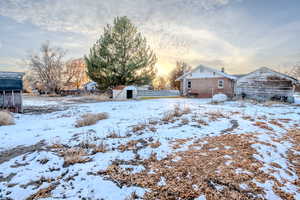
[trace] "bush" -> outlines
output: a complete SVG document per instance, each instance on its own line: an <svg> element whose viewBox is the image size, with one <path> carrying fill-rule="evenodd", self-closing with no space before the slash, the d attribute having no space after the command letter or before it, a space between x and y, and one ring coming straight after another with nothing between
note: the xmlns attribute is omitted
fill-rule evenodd
<svg viewBox="0 0 300 200"><path fill-rule="evenodd" d="M0 126L11 125L15 124L14 119L11 113L3 111L0 111Z"/></svg>
<svg viewBox="0 0 300 200"><path fill-rule="evenodd" d="M79 163L85 163L91 161L91 158L86 157L87 155L85 151L81 148L71 148L62 152L62 156L64 157L64 162L63 167L67 167L74 164Z"/></svg>
<svg viewBox="0 0 300 200"><path fill-rule="evenodd" d="M76 121L75 127L82 127L92 125L97 123L98 121L103 120L108 118L108 114L106 113L102 113L94 114L88 113L83 115L82 114L81 119L80 119Z"/></svg>

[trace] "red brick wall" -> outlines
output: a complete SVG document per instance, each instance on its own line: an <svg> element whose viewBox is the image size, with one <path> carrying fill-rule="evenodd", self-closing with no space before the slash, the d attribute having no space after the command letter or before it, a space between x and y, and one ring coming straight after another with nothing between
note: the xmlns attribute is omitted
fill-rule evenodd
<svg viewBox="0 0 300 200"><path fill-rule="evenodd" d="M210 78L194 79L190 80L192 84L191 87L190 93L197 94L197 97L202 98L210 98L215 94L221 93L225 94L229 97L233 97L234 93L234 82L227 78L223 77L221 78ZM218 80L224 80L224 87L222 88L218 88Z"/></svg>

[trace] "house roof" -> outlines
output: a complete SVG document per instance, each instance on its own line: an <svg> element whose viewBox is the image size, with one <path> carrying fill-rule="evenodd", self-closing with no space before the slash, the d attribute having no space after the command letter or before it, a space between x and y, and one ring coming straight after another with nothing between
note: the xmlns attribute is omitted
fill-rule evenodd
<svg viewBox="0 0 300 200"><path fill-rule="evenodd" d="M299 80L298 80L295 78L290 76L283 73L278 72L267 67L260 67L260 68L243 76L244 77L259 71L268 71L273 73L277 75L278 76L283 77L291 81L295 84L299 84Z"/></svg>
<svg viewBox="0 0 300 200"><path fill-rule="evenodd" d="M231 75L236 77L238 79L248 74L231 74Z"/></svg>
<svg viewBox="0 0 300 200"><path fill-rule="evenodd" d="M178 78L177 77L176 81L180 81L181 80L190 74L191 74L200 68L203 68L220 75L227 78L234 80L238 78L232 75L227 74L219 70L217 70L213 68L202 65L200 65L198 66L192 70L184 74Z"/></svg>

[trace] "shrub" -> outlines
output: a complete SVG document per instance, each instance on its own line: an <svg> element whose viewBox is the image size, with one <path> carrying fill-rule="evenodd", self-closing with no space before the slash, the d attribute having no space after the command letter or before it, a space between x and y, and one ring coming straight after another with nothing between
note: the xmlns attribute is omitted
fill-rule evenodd
<svg viewBox="0 0 300 200"><path fill-rule="evenodd" d="M100 153L104 153L108 151L108 145L103 142L105 141L101 141L98 145L95 146L92 152L92 154Z"/></svg>
<svg viewBox="0 0 300 200"><path fill-rule="evenodd" d="M14 119L11 113L3 111L0 111L0 126L11 125L15 124Z"/></svg>
<svg viewBox="0 0 300 200"><path fill-rule="evenodd" d="M134 133L139 132L144 130L147 126L145 123L140 123L140 124L133 126L132 130Z"/></svg>
<svg viewBox="0 0 300 200"><path fill-rule="evenodd" d="M71 148L67 150L62 152L62 156L64 157L64 162L63 166L66 167L67 167L74 164L79 163L85 163L91 161L91 158L86 157L87 154L86 153L82 148Z"/></svg>
<svg viewBox="0 0 300 200"><path fill-rule="evenodd" d="M88 113L83 115L82 114L81 119L77 120L76 123L75 127L82 127L92 125L97 123L98 121L103 120L108 118L108 114L106 113L102 113L94 114Z"/></svg>
<svg viewBox="0 0 300 200"><path fill-rule="evenodd" d="M176 105L173 110L172 110L165 112L161 120L166 123L170 122L174 122L176 120L173 118L177 118L187 114L191 113L191 109L187 106L186 106L182 108L178 105Z"/></svg>

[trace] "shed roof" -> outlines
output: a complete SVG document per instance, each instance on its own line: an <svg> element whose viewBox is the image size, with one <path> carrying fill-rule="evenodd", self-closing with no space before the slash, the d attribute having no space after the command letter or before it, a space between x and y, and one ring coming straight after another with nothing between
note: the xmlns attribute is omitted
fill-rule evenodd
<svg viewBox="0 0 300 200"><path fill-rule="evenodd" d="M127 86L122 85L118 85L120 86L116 86L115 88L112 89L115 90L122 90Z"/></svg>
<svg viewBox="0 0 300 200"><path fill-rule="evenodd" d="M8 72L0 71L0 91L6 91L17 90L19 91L23 89L23 83L22 79L25 74L26 73L18 72Z"/></svg>
<svg viewBox="0 0 300 200"><path fill-rule="evenodd" d="M13 79L22 79L25 74L26 73L20 72L12 72L0 71L0 79L8 79L6 78Z"/></svg>
<svg viewBox="0 0 300 200"><path fill-rule="evenodd" d="M283 73L278 72L267 67L262 67L258 69L243 76L244 77L248 76L249 75L260 71L265 72L270 72L280 77L282 77L291 81L292 81L293 84L299 84L299 80L298 80L295 78Z"/></svg>

